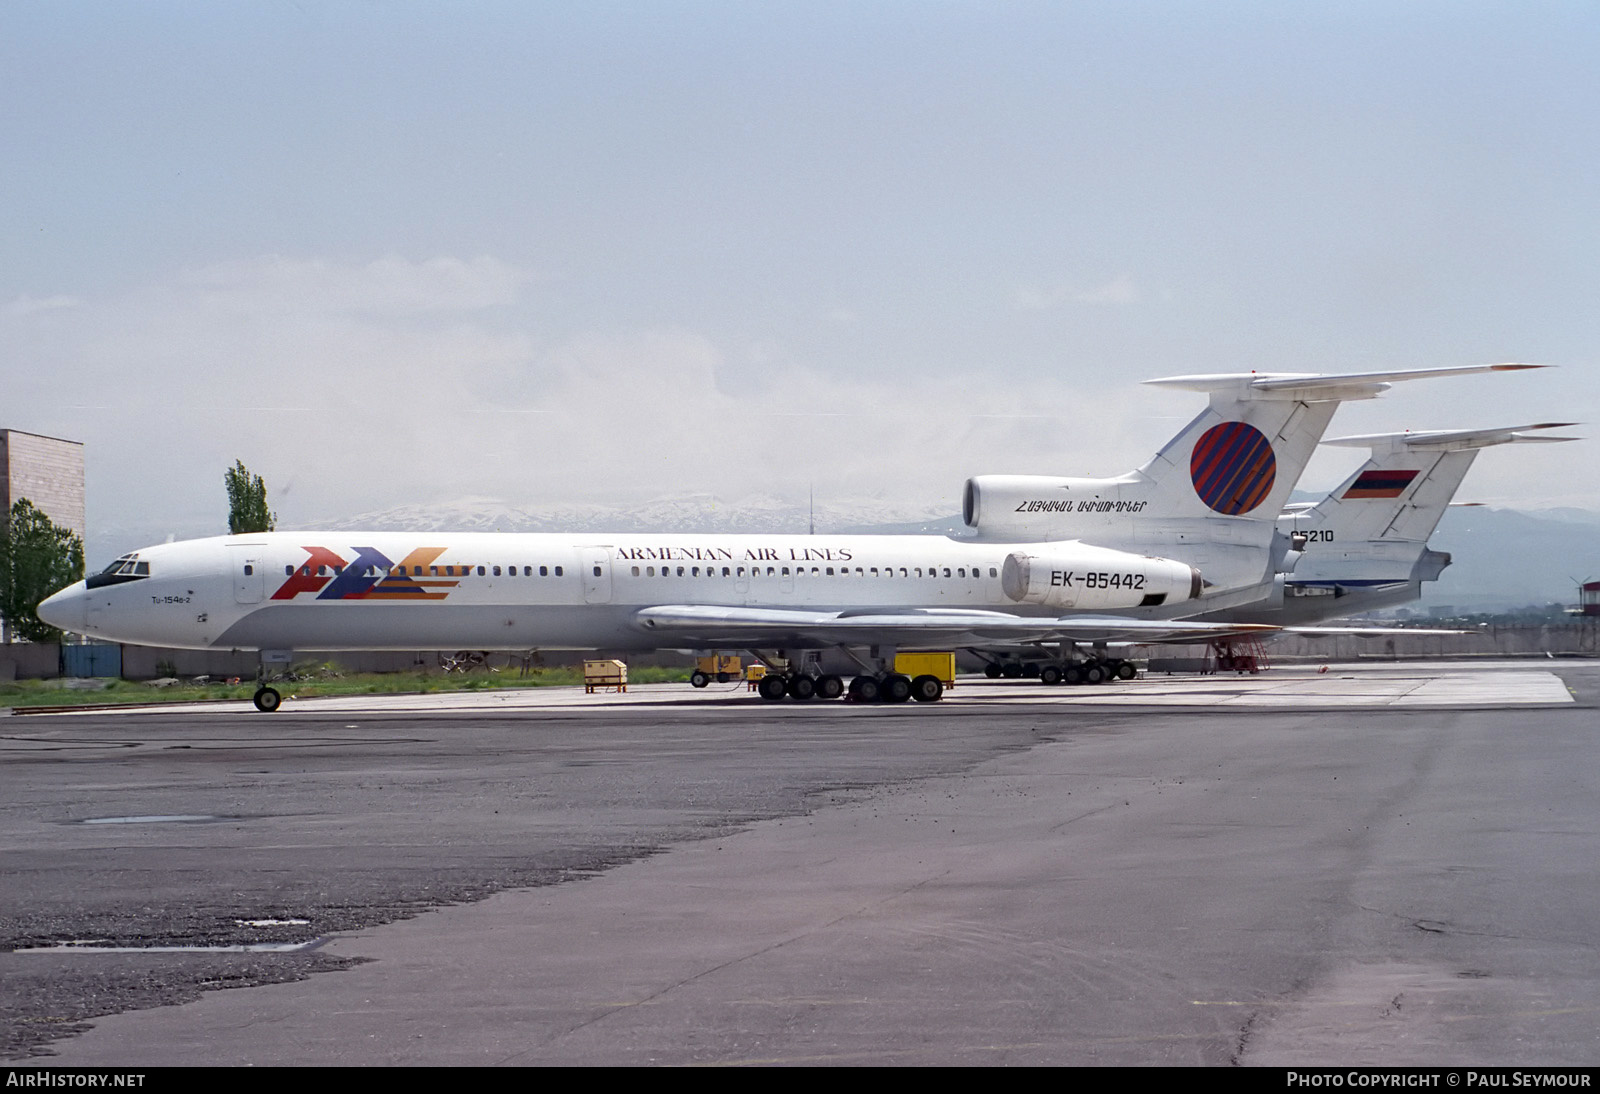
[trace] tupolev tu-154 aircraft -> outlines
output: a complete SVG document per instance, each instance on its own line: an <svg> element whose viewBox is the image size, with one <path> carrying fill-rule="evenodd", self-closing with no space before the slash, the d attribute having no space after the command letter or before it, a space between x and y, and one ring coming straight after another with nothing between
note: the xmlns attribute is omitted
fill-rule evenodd
<svg viewBox="0 0 1600 1094"><path fill-rule="evenodd" d="M41 603L38 615L55 627L110 640L181 648L254 650L278 660L294 649L651 649L743 648L778 652L789 665L760 684L765 698L838 698L847 688L841 676L821 670L820 652L839 650L860 668L847 690L857 701L936 700L943 688L932 675L909 679L893 672L895 651L1208 637L1278 627L1147 617L1151 611L1185 617L1262 599L1283 556L1275 521L1341 400L1373 398L1400 380L1541 367L1502 364L1338 375L1247 373L1176 377L1148 382L1207 393L1210 405L1140 469L1113 479L983 476L966 483L967 536L715 535L279 532L170 543L136 551ZM255 694L258 709L276 710L281 696L263 683Z"/></svg>

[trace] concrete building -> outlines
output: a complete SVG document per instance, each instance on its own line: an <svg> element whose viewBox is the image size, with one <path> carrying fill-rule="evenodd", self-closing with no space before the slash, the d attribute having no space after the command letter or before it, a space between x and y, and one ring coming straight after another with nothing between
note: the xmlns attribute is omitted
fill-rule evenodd
<svg viewBox="0 0 1600 1094"><path fill-rule="evenodd" d="M0 428L0 504L7 512L18 498L26 498L49 517L54 524L71 530L82 539L86 538L84 470L84 448L83 443Z"/></svg>
<svg viewBox="0 0 1600 1094"><path fill-rule="evenodd" d="M26 498L58 527L69 529L82 540L86 539L84 449L82 443L7 429L0 429L0 507L0 512L8 512L18 499ZM10 643L13 637L5 620L0 617L0 643Z"/></svg>

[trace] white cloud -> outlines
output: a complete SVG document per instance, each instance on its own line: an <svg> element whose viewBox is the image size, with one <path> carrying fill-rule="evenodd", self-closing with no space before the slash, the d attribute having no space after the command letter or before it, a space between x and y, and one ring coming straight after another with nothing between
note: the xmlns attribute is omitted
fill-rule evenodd
<svg viewBox="0 0 1600 1094"><path fill-rule="evenodd" d="M1142 298L1141 293L1128 274L1122 274L1101 288L1092 291L1077 294L1073 298L1077 303L1122 305L1136 303Z"/></svg>
<svg viewBox="0 0 1600 1094"><path fill-rule="evenodd" d="M726 499L765 494L801 501L810 486L831 503L861 502L887 520L958 509L961 485L969 473L1016 471L1086 471L1069 454L1087 449L1114 455L1124 442L1115 394L1070 392L1053 385L996 384L963 375L911 378L839 377L772 339L728 345L692 329L654 328L542 338L516 308L493 313L486 304L512 299L527 275L495 259L354 265L275 258L208 268L119 299L81 305L78 323L44 334L0 323L0 353L56 363L18 378L19 424L87 441L91 549L114 552L174 530L185 536L220 530L222 471L237 457L266 478L284 524L301 526L387 506L491 495L522 507L587 501L628 502L697 491ZM96 527L117 530L118 542L97 542ZM437 306L412 312L401 304L426 298Z"/></svg>
<svg viewBox="0 0 1600 1094"><path fill-rule="evenodd" d="M416 262L392 255L361 265L336 263L323 259L298 260L275 255L242 262L221 263L186 271L177 289L195 293L209 306L253 311L286 310L315 313L369 313L393 315L421 312L470 311L513 303L530 276L525 270L484 255L466 260L443 256Z"/></svg>
<svg viewBox="0 0 1600 1094"><path fill-rule="evenodd" d="M46 312L77 307L82 303L78 298L62 295L39 298L23 295L7 303L0 311L7 317L24 317Z"/></svg>
<svg viewBox="0 0 1600 1094"><path fill-rule="evenodd" d="M1136 467L1200 407L1193 396L1138 389L1135 382L1064 383L1056 374L1016 368L893 373L849 372L771 334L725 338L687 327L645 326L557 333L541 328L529 272L495 258L358 262L273 258L208 267L117 298L0 309L0 360L29 364L10 371L6 425L84 440L88 445L90 546L95 557L166 537L220 532L224 517L221 472L237 458L265 476L284 524L301 526L407 503L434 504L484 494L521 508L585 502L630 503L696 492L727 500L765 494L801 504L813 485L820 504L860 504L887 521L958 510L964 478L985 473L1112 475ZM1091 296L1135 293L1121 277ZM39 321L54 310L71 322Z"/></svg>
<svg viewBox="0 0 1600 1094"><path fill-rule="evenodd" d="M1052 310L1070 304L1101 305L1127 305L1137 303L1142 299L1142 293L1129 274L1122 274L1097 289L1085 291L1070 283L1063 282L1048 288L1026 287L1018 291L1015 305L1022 310Z"/></svg>

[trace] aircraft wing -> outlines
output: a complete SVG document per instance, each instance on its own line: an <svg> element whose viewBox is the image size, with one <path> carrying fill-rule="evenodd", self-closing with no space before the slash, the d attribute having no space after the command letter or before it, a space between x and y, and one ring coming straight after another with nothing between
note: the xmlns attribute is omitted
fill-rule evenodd
<svg viewBox="0 0 1600 1094"><path fill-rule="evenodd" d="M642 609L633 616L638 626L657 635L670 635L687 646L770 646L796 648L875 645L934 648L1065 641L1100 642L1118 639L1140 641L1204 641L1214 636L1274 633L1281 629L1271 625L1136 619L1111 616L1020 616L1005 612L958 609L827 611L686 605L665 605Z"/></svg>
<svg viewBox="0 0 1600 1094"><path fill-rule="evenodd" d="M1356 626L1286 626L1281 629L1283 633L1317 635L1373 636L1400 635L1418 635L1431 636L1458 635L1472 632L1460 629L1441 629L1398 627Z"/></svg>
<svg viewBox="0 0 1600 1094"><path fill-rule="evenodd" d="M1458 629L1440 629L1405 627L1353 626L1279 626L1268 628L1251 624L1230 624L1217 622L1208 624L1211 633L1195 636L1181 632L1153 638L1133 638L1107 643L1114 646L1173 645L1217 639L1264 638L1269 640L1279 634L1298 634L1312 636L1340 636L1373 637L1402 635L1415 636L1452 636L1471 632ZM1271 629L1272 634L1262 634L1262 629Z"/></svg>

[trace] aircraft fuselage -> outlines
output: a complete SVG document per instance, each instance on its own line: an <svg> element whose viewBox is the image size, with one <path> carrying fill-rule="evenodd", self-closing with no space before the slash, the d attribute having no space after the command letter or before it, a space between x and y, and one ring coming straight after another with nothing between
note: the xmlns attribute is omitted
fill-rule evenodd
<svg viewBox="0 0 1600 1094"><path fill-rule="evenodd" d="M1076 544L1013 544L938 536L618 535L279 532L164 544L133 554L144 575L100 573L50 598L40 612L67 629L115 641L198 649L650 649L672 644L638 623L640 609L669 604L854 612L929 609L996 610L1015 616L1050 616L1068 609L1118 609L1169 591L1186 596L1192 570L1176 562ZM1003 582L1007 559L1041 551L1047 565L1033 565L1034 590L1048 588L1048 604L1026 602ZM1054 570L1049 563L1065 550L1071 556Z"/></svg>

